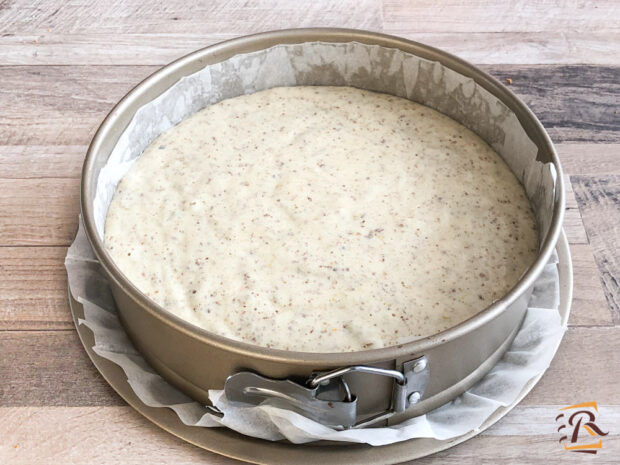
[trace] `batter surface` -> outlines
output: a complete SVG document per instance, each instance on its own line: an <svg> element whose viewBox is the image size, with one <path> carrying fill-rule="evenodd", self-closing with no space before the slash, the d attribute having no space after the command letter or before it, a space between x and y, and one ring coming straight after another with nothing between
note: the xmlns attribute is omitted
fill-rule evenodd
<svg viewBox="0 0 620 465"><path fill-rule="evenodd" d="M119 184L109 209L105 229L105 244L120 269L144 293L167 310L196 325L223 336L268 347L313 352L342 352L384 347L437 333L471 317L505 294L533 262L538 249L535 221L523 188L499 156L483 140L457 122L426 107L401 98L344 87L293 87L273 89L226 100L200 111L163 134L147 148Z"/></svg>

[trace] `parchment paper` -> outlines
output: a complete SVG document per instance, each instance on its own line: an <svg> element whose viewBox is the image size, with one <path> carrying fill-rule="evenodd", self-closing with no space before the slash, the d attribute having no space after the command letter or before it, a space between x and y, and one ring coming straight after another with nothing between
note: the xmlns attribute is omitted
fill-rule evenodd
<svg viewBox="0 0 620 465"><path fill-rule="evenodd" d="M96 227L102 239L107 211L117 184L145 148L163 132L202 108L223 99L278 86L307 85L344 85L393 94L419 102L450 116L478 134L501 155L524 186L537 216L541 240L546 236L550 223L556 175L552 165L537 161L537 148L524 131L514 113L495 97L473 81L439 64L398 50L352 42L339 44L314 42L312 43L280 45L261 51L236 56L185 77L153 101L140 108L120 138L99 176L94 206ZM511 404L528 381L545 370L564 331L558 314L559 292L556 256L546 267L535 288L523 326L506 355L481 382L452 402L427 414L392 427L339 431L323 426L298 414L267 405L249 407L227 401L222 391L210 391L211 401L225 413L222 419L209 415L206 409L171 386L153 371L131 344L117 318L115 306L103 274L81 228L65 259L72 294L84 307L85 318L79 322L88 326L95 335L95 353L122 366L135 393L147 406L172 408L185 424L200 427L226 426L246 435L273 440L285 438L296 443L325 439L382 445L418 437L445 439L459 436L477 428L500 406Z"/></svg>

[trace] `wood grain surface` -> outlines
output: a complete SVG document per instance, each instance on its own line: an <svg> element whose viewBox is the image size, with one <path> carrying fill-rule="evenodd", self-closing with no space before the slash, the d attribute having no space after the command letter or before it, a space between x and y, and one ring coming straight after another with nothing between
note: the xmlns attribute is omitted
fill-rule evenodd
<svg viewBox="0 0 620 465"><path fill-rule="evenodd" d="M594 257L599 268L604 291L615 323L620 325L620 179L620 175L610 175L606 176L572 176L571 181L574 185L575 194L583 216L587 221L586 232L593 248Z"/></svg>
<svg viewBox="0 0 620 465"><path fill-rule="evenodd" d="M153 426L124 403L95 370L81 346L70 319L63 259L77 229L80 169L87 145L107 112L134 85L166 63L196 49L237 36L274 29L323 26L359 28L399 35L447 50L477 64L505 83L532 108L553 138L565 169L567 199L565 227L574 264L574 297L568 332L548 372L519 406L489 430L463 444L417 462L421 464L580 463L617 464L620 456L620 116L620 3L616 0L421 1L371 0L218 0L214 1L64 0L0 0L0 155L0 464L234 463L190 445ZM565 452L558 441L554 419L562 405L595 400L600 404L599 426L610 433L597 457Z"/></svg>

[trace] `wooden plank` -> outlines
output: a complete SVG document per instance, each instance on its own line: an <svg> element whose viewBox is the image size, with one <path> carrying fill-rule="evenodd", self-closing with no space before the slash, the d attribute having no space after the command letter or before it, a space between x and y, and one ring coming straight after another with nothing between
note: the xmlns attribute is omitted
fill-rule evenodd
<svg viewBox="0 0 620 465"><path fill-rule="evenodd" d="M610 327L583 327L569 328L554 359L549 368L541 380L523 401L523 405L539 405L556 404L571 405L578 402L595 400L601 404L617 405L620 399L618 393L618 371L610 368L620 366L620 328L616 326Z"/></svg>
<svg viewBox="0 0 620 465"><path fill-rule="evenodd" d="M0 79L4 90L0 91L0 107L13 109L0 115L0 139L6 145L88 145L96 128L115 103L130 89L157 68L148 66L0 66ZM502 80L509 77L513 80L512 89L526 101L546 126L556 142L582 141L614 143L620 141L620 119L612 113L617 109L620 92L620 67L558 66L485 66L484 68Z"/></svg>
<svg viewBox="0 0 620 465"><path fill-rule="evenodd" d="M573 175L605 175L620 174L620 144L557 144L556 148L560 157L563 169L566 174Z"/></svg>
<svg viewBox="0 0 620 465"><path fill-rule="evenodd" d="M555 65L559 64L592 65L618 65L617 55L620 44L620 33L611 31L605 32L576 32L569 34L542 32L455 32L451 31L441 32L419 32L416 26L421 23L417 23L406 31L393 31L388 27L384 28L386 32L439 48L477 65L508 64L513 65ZM594 49L598 53L591 53Z"/></svg>
<svg viewBox="0 0 620 465"><path fill-rule="evenodd" d="M164 65L188 53L215 43L230 39L239 35L226 32L212 32L208 29L189 33L184 32L166 33L157 32L137 33L128 30L121 33L67 33L62 29L57 32L21 33L0 37L0 45L3 51L0 61L1 65ZM485 32L479 33L450 32L418 32L414 27L400 36L442 49L476 64L570 64L617 65L617 52L620 47L620 33L611 31L601 32L593 31L564 34L544 32ZM342 15L343 22L347 22L347 15Z"/></svg>
<svg viewBox="0 0 620 465"><path fill-rule="evenodd" d="M10 112L0 112L0 139L4 145L87 145L105 116L125 93L157 68L141 66L119 67L59 66L55 67L24 66L23 67L0 67L0 81L2 85L0 92L0 108L11 108Z"/></svg>
<svg viewBox="0 0 620 465"><path fill-rule="evenodd" d="M0 178L65 178L69 177L76 178L80 176L83 160L87 149L85 145L72 146L54 145L41 146L31 145L0 145Z"/></svg>
<svg viewBox="0 0 620 465"><path fill-rule="evenodd" d="M71 178L50 178L46 179L0 179L0 240L0 246L15 245L55 245L68 246L72 241L77 230L79 208L79 179Z"/></svg>
<svg viewBox="0 0 620 465"><path fill-rule="evenodd" d="M576 197L599 271L605 295L615 323L620 325L620 257L618 253L620 246L620 175L598 176L579 176L570 176Z"/></svg>
<svg viewBox="0 0 620 465"><path fill-rule="evenodd" d="M59 30L69 33L102 34L149 33L156 31L163 33L184 33L201 34L205 31L218 34L229 34L233 32L238 35L285 28L322 26L327 27L353 27L375 30L382 27L382 2L378 0L323 0L316 2L306 2L302 8L296 0L249 1L239 0L213 0L206 2L200 0L143 2L138 0L117 0L112 4L90 0L75 2L66 2L62 0L15 0L3 3L0 12L0 33L44 33Z"/></svg>
<svg viewBox="0 0 620 465"><path fill-rule="evenodd" d="M148 6L136 0L119 0L114 2L114 9L104 3L89 1L67 3L60 0L34 1L18 0L3 4L0 14L1 32L5 34L53 32L60 29L69 33L102 34L149 33L155 30L162 33L184 33L199 34L206 30L215 33L231 33L243 34L288 27L330 26L375 29L383 27L389 32L550 32L559 34L563 31L612 31L620 26L615 9L617 5L613 0L589 0L577 3L558 3L551 0L525 3L507 3L500 0L469 2L458 0L430 3L418 0L400 1L353 0L312 2L301 9L295 0L278 0L269 2L216 0L206 3L199 0L180 2L149 2Z"/></svg>
<svg viewBox="0 0 620 465"><path fill-rule="evenodd" d="M0 37L0 45L3 51L0 61L0 65L163 65L191 52L222 41L236 37L240 34L222 33L213 33L207 28L200 32L192 33L134 33L130 31L119 33L65 33L62 29L58 32L44 32L40 34L24 33Z"/></svg>
<svg viewBox="0 0 620 465"><path fill-rule="evenodd" d="M493 436L481 435L473 438L453 448L413 462L408 462L409 465L417 465L440 464L445 465L482 464L509 464L538 465L542 463L552 465L581 464L585 462L583 454L576 454L565 451L559 443L557 434L548 433L535 436ZM613 435L605 444L601 453L597 454L592 462L609 464L617 464L617 457L620 450L620 441ZM550 423L548 431L553 431L557 427Z"/></svg>
<svg viewBox="0 0 620 465"><path fill-rule="evenodd" d="M549 434L552 421L557 427L560 423L555 423L555 419L565 405L556 405L526 406L519 404L505 417L489 429L481 433L482 435L493 436L536 436ZM620 406L616 405L601 405L597 403L599 411L597 421L601 426L605 432L610 431L614 435L620 435L617 428L620 427Z"/></svg>
<svg viewBox="0 0 620 465"><path fill-rule="evenodd" d="M533 111L545 126L554 142L578 142L615 143L620 142L620 118L615 114L620 104L620 67L566 66L514 66L480 66L504 83L508 79L512 80L510 87Z"/></svg>
<svg viewBox="0 0 620 465"><path fill-rule="evenodd" d="M574 194L570 181L569 176L565 174L564 177L564 181L566 201L564 222L563 227L567 237L568 242L571 244L588 244L588 240Z"/></svg>
<svg viewBox="0 0 620 465"><path fill-rule="evenodd" d="M612 31L620 26L620 19L617 14L617 3L613 0L589 0L578 2L559 2L550 0L531 2L507 2L500 0L485 1L481 0L474 1L452 0L437 2L428 2L421 0L384 0L384 27L386 31L397 33L406 33L411 31L430 32L444 31L457 32L535 32L547 31L559 35L575 31Z"/></svg>
<svg viewBox="0 0 620 465"><path fill-rule="evenodd" d="M130 407L106 407L40 408L34 407L0 408L0 434L3 438L0 444L0 463L30 465L36 463L56 463L68 465L86 464L113 465L121 463L129 465L174 463L193 464L228 464L239 463L202 450L183 441L152 424Z"/></svg>
<svg viewBox="0 0 620 465"><path fill-rule="evenodd" d="M63 247L0 247L0 329L70 329L73 325L68 302L66 273L63 264L67 249Z"/></svg>
<svg viewBox="0 0 620 465"><path fill-rule="evenodd" d="M0 406L92 406L123 405L124 401L118 396L99 374L85 352L75 330L65 331L0 331L0 373L2 381L0 385Z"/></svg>
<svg viewBox="0 0 620 465"><path fill-rule="evenodd" d="M129 407L112 407L38 408L32 407L10 408L0 408L0 430L3 440L0 450L0 461L15 465L41 463L85 464L89 463L106 464L180 463L187 464L234 464L238 462L207 452L184 442L152 424ZM518 407L497 424L477 437L448 450L411 463L420 464L505 463L534 464L545 463L549 464L582 463L584 456L564 451L558 440L554 419L561 405L552 405L537 409ZM620 450L618 430L619 407L602 405L597 422L609 435L603 438L603 447L595 458L597 464L614 465Z"/></svg>
<svg viewBox="0 0 620 465"><path fill-rule="evenodd" d="M0 331L0 371L3 380L0 391L0 406L28 406L33 405L74 407L78 406L121 405L121 399L110 390L91 364L74 331ZM609 369L620 364L620 327L577 327L569 329L555 358L541 382L524 401L523 405L562 404L569 405L581 399L596 400L602 404L618 404L617 371Z"/></svg>
<svg viewBox="0 0 620 465"><path fill-rule="evenodd" d="M616 52L620 43L617 22L611 21L613 2L609 0L590 8L588 15L581 14L586 7L580 7L543 2L518 7L498 1L489 4L454 1L449 3L407 2L386 2L384 10L379 0L356 0L311 2L301 9L293 0L282 0L270 3L227 1L197 2L140 5L135 1L115 1L115 8L102 7L98 2L74 4L54 0L33 8L24 0L20 0L0 10L0 44L4 48L0 64L22 65L27 64L163 64L196 49L237 36L281 28L304 27L346 27L382 31L399 35L447 50L475 63L552 64L617 64ZM530 17L522 19L529 14L536 14L536 20Z"/></svg>
<svg viewBox="0 0 620 465"><path fill-rule="evenodd" d="M592 248L589 244L570 244L571 257L573 262L573 279L574 283L573 298L569 322L569 326L578 326L613 325L612 315L607 305L607 303L601 282L599 271L594 259Z"/></svg>

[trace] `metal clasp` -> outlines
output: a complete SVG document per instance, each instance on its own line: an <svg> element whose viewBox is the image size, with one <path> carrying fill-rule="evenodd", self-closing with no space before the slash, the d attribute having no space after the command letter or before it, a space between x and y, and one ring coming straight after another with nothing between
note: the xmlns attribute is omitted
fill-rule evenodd
<svg viewBox="0 0 620 465"><path fill-rule="evenodd" d="M420 400L427 386L430 373L426 357L420 357L404 363L402 371L360 365L340 368L332 371L316 373L303 385L290 380L275 380L250 372L241 372L228 377L225 384L225 393L229 400L257 405L265 403L295 411L322 424L339 429L360 428L372 425L406 409ZM390 409L360 419L357 412L357 396L352 392L344 376L355 372L390 377L394 379Z"/></svg>

